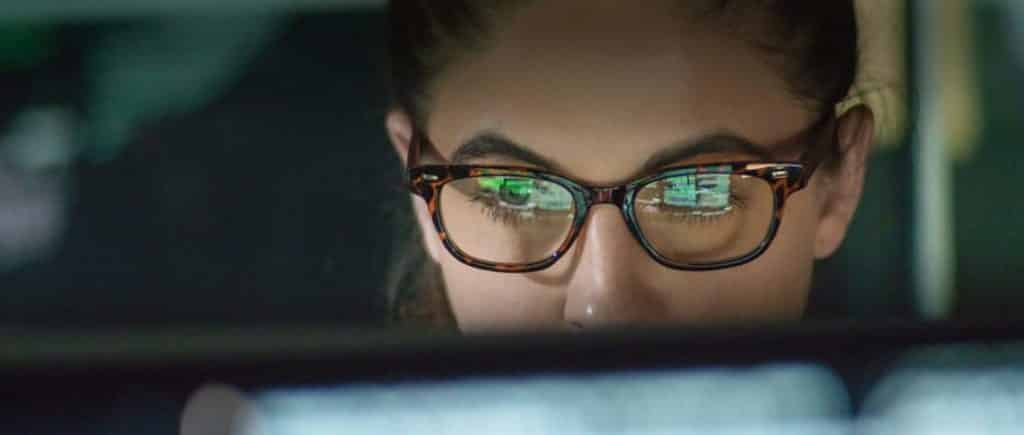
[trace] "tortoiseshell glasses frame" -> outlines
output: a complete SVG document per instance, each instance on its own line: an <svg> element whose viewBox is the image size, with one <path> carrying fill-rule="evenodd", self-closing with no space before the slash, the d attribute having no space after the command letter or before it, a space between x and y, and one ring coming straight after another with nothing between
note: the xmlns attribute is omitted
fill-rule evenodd
<svg viewBox="0 0 1024 435"><path fill-rule="evenodd" d="M569 250L581 231L591 207L598 204L614 204L619 208L631 233L653 260L667 267L678 270L703 271L729 268L749 263L763 254L774 240L780 226L786 201L792 194L806 187L815 170L828 154L828 147L832 144L819 143L806 150L797 161L764 162L756 161L722 162L670 167L621 185L611 186L593 186L553 173L524 167L451 164L418 165L422 148L436 149L423 134L415 134L410 145L407 174L410 190L425 201L437 233L448 252L461 262L473 267L496 272L524 273L545 269L557 262ZM710 263L680 263L672 261L657 252L643 234L634 212L635 198L639 189L654 182L680 174L724 174L757 178L769 184L773 195L773 212L767 234L754 250L742 256ZM575 205L571 228L566 237L555 251L542 260L523 264L493 262L473 257L459 248L450 238L440 211L439 199L443 188L453 181L484 176L506 176L525 177L547 181L561 186L571 193ZM820 122L799 137L806 139L826 126L833 133L828 136L834 141L834 130L831 122Z"/></svg>

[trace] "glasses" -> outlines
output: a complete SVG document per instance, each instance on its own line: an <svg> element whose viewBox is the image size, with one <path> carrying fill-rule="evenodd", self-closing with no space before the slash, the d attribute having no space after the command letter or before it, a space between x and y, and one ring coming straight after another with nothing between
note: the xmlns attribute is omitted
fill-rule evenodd
<svg viewBox="0 0 1024 435"><path fill-rule="evenodd" d="M774 239L781 222L785 201L794 193L804 188L823 157L819 147L813 147L796 162L730 162L672 167L622 185L601 187L590 186L553 173L514 166L432 165L411 166L408 170L410 189L425 200L442 243L455 258L471 267L500 272L528 272L549 268L568 251L579 234L591 207L598 204L614 204L619 208L629 230L652 259L669 268L681 270L712 270L738 266L752 261L764 253ZM418 134L410 149L409 163L413 165L419 157L419 148L432 145Z"/></svg>

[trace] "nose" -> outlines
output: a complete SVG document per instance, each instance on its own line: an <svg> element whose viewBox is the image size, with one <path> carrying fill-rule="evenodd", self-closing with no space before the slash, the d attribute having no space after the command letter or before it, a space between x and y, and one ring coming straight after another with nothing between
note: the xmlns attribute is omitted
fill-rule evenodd
<svg viewBox="0 0 1024 435"><path fill-rule="evenodd" d="M586 223L573 249L580 250L578 263L568 284L564 315L565 323L572 329L623 324L656 322L665 320L667 311L665 301L653 284L662 267L649 257L629 230L622 215L614 205L596 205L591 210Z"/></svg>

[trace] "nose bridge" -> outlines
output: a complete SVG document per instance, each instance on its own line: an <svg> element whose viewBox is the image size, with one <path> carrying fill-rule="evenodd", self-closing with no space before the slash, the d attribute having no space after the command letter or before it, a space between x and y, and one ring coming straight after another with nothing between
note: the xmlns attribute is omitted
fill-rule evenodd
<svg viewBox="0 0 1024 435"><path fill-rule="evenodd" d="M593 191L592 204L621 204L626 189L622 187L602 187L600 188L594 188Z"/></svg>
<svg viewBox="0 0 1024 435"><path fill-rule="evenodd" d="M567 289L564 317L568 323L583 326L659 319L663 307L656 292L647 281L651 266L650 261L643 249L630 232L617 209L609 207L600 207L591 210L591 215L576 247L580 252L580 262ZM622 190L614 188L595 189L593 204L615 204L622 199Z"/></svg>

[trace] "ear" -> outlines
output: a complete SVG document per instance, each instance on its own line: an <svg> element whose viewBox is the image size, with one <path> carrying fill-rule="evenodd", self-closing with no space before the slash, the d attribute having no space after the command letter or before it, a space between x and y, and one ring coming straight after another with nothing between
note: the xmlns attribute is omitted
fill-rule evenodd
<svg viewBox="0 0 1024 435"><path fill-rule="evenodd" d="M390 141L403 166L407 165L408 154L412 139L413 128L411 119L405 112L398 110L391 110L386 117L386 127ZM434 262L439 262L440 254L443 247L436 231L432 218L424 200L416 195L411 193L412 208L422 236L423 245Z"/></svg>
<svg viewBox="0 0 1024 435"><path fill-rule="evenodd" d="M386 117L386 127L390 141L395 151L398 155L403 165L407 164L408 153L412 138L413 130L411 118L403 111L399 110L390 110Z"/></svg>
<svg viewBox="0 0 1024 435"><path fill-rule="evenodd" d="M825 178L822 183L824 200L817 229L815 257L821 259L829 257L841 246L862 194L866 170L867 158L874 141L874 115L870 108L862 104L848 110L839 118L836 135L839 151L839 161L837 166L831 170L826 169L822 174Z"/></svg>

